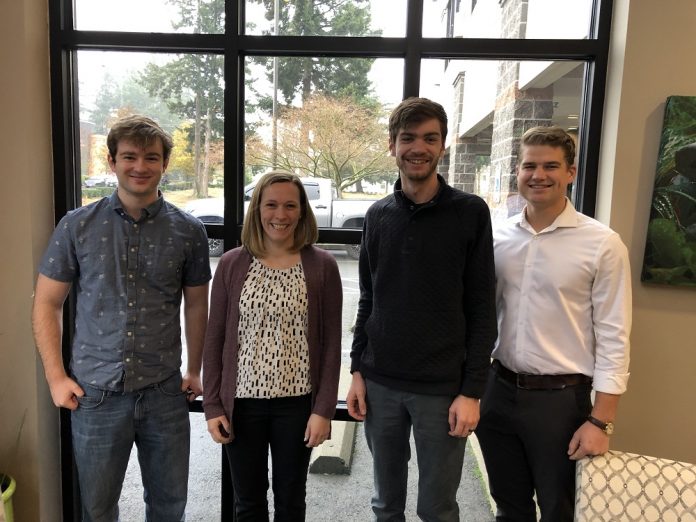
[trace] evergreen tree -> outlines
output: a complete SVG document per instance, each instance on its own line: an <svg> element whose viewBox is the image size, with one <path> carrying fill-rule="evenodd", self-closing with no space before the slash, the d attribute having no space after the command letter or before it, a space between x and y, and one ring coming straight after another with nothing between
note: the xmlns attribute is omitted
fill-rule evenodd
<svg viewBox="0 0 696 522"><path fill-rule="evenodd" d="M278 78L278 88L286 105L290 105L295 101L306 101L313 92L340 97L349 96L360 102L371 103L371 85L368 75L374 60L369 58L303 57L278 57L278 68L281 73ZM278 34L293 36L378 36L380 31L370 31L371 16L369 0L296 0L292 2L279 2L280 8L278 15ZM250 0L263 4L266 9L266 19L275 21L274 0ZM273 81L273 60L262 60L266 68L269 81ZM259 96L261 106L270 111L272 100L267 96Z"/></svg>
<svg viewBox="0 0 696 522"><path fill-rule="evenodd" d="M170 111L179 114L193 123L190 137L194 159L195 180L194 195L199 198L207 198L210 173L211 151L216 140L222 139L223 131L223 119L224 61L222 56L199 54L185 54L164 65L148 64L138 80L150 93L164 100ZM192 28L194 33L223 33L224 13L224 0L169 0L171 4L179 10L180 20L174 24L174 29L185 27Z"/></svg>

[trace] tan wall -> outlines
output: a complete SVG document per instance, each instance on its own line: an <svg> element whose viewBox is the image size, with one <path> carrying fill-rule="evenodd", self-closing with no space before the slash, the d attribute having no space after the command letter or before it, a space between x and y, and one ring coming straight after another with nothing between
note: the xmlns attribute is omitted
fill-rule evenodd
<svg viewBox="0 0 696 522"><path fill-rule="evenodd" d="M60 520L60 478L58 467L58 434L57 411L50 403L32 340L30 318L35 266L48 238L53 222L53 199L51 170L47 0L26 0L21 2L4 2L0 22L0 115L0 147L2 186L0 190L0 255L2 262L0 273L0 420L0 471L11 473L18 483L14 499L15 517L17 521ZM21 428L21 438L15 444Z"/></svg>
<svg viewBox="0 0 696 522"><path fill-rule="evenodd" d="M696 41L693 37L696 3L679 0L616 0L613 44L600 173L599 217L619 231L629 247L634 275L634 327L631 383L620 409L614 448L696 462L696 417L692 412L696 389L696 344L694 332L696 321L696 290L644 287L639 280L665 97L675 94L696 95L696 71L689 66L696 55ZM18 479L15 507L18 521L60 520L57 417L49 398L33 346L29 318L35 269L52 227L52 201L47 19L46 0L25 0L21 2L3 2L3 15L0 19L0 68L2 72L0 104L0 148L3 186L0 192L0 238L2 266L0 279L0 467ZM25 419L18 450L13 447L21 420Z"/></svg>
<svg viewBox="0 0 696 522"><path fill-rule="evenodd" d="M628 391L621 403L613 446L617 449L688 461L696 463L696 416L693 403L696 396L696 289L660 287L645 285L639 281L666 97L673 95L696 95L696 70L692 66L696 53L694 26L696 22L696 2L677 0L616 0L610 73L605 111L602 153L600 168L599 216L621 234L629 249L634 283L634 302L631 373Z"/></svg>

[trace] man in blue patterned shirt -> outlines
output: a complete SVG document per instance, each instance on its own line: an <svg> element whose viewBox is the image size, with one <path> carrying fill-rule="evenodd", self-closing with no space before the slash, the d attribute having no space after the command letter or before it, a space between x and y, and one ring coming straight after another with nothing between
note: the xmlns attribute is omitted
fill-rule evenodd
<svg viewBox="0 0 696 522"><path fill-rule="evenodd" d="M118 501L133 442L137 445L144 488L147 520L184 520L187 491L190 433L187 401L202 393L200 370L208 304L208 282L211 278L206 232L199 221L165 201L157 187L168 164L172 146L171 137L149 118L134 115L116 122L107 138L109 166L118 178L118 189L110 196L70 212L58 223L39 268L32 321L37 344L54 404L71 410L72 441L81 492L83 521L118 521ZM72 285L75 291L76 314L69 372L64 367L61 354L62 307ZM181 335L180 312L183 293L188 370L181 376Z"/></svg>

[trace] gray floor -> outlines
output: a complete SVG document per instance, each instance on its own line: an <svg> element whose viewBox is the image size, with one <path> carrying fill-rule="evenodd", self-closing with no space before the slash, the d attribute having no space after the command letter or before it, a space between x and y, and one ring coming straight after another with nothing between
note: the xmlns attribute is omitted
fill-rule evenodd
<svg viewBox="0 0 696 522"><path fill-rule="evenodd" d="M372 462L360 424L357 433L351 475L309 475L307 487L307 521L312 522L350 522L371 520L370 500L372 492ZM187 522L211 522L220 520L220 447L211 441L207 433L201 414L192 414L192 447ZM462 522L486 522L494 520L483 484L483 480L470 444L467 448L462 479L458 495ZM120 505L122 522L144 521L144 510L137 458L132 458L127 473ZM418 521L415 511L417 475L414 452L409 475L409 489L406 516L407 521Z"/></svg>

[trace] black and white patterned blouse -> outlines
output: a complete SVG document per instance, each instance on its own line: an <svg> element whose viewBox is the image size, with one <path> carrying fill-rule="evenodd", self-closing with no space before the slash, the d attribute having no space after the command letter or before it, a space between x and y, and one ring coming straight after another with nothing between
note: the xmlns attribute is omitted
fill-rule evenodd
<svg viewBox="0 0 696 522"><path fill-rule="evenodd" d="M301 263L286 269L273 269L265 266L254 257L247 273L240 297L239 344L238 376L236 398L273 398L305 395L311 392L309 369L309 353L306 335L308 304L305 278Z"/></svg>

